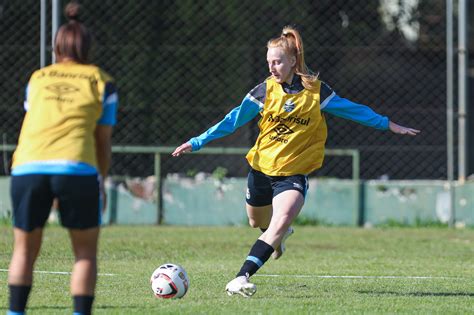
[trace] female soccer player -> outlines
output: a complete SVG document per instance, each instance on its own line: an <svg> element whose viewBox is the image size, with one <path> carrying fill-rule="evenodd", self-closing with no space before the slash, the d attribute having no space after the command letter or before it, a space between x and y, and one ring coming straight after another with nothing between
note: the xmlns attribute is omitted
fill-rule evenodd
<svg viewBox="0 0 474 315"><path fill-rule="evenodd" d="M97 275L97 249L102 207L105 201L103 181L108 172L111 158L111 144L112 126L116 123L117 93L111 77L99 68L89 63L88 56L91 45L91 36L88 30L78 19L80 6L76 3L69 3L64 10L69 22L61 26L56 35L54 49L57 63L38 70L33 73L27 86L25 106L26 113L22 127L17 148L13 157L11 189L14 229L14 247L8 275L9 293L9 314L24 314L33 279L33 268L41 246L43 230L54 199L58 201L61 224L69 230L75 259L70 287L74 305L74 314L91 314Z"/></svg>
<svg viewBox="0 0 474 315"><path fill-rule="evenodd" d="M226 115L224 119L199 136L191 139L175 149L172 155L177 156L187 152L196 151L211 140L228 135L260 114L259 128L260 132L255 144L248 153L246 157L251 168L248 177L248 185L246 197L246 207L250 226L261 229L263 233L254 244L236 277L226 285L226 290L229 295L240 294L246 297L252 296L256 291L256 286L248 280L272 256L277 259L284 253L284 240L294 232L291 225L303 206L308 184L307 175L322 166L327 130L324 113L329 113L364 125L383 130L388 129L397 134L416 135L420 130L403 127L376 113L367 106L357 104L340 97L326 84L308 70L304 60L303 42L298 31L292 27L285 27L279 37L270 40L267 45L267 62L271 76L248 93L241 104Z"/></svg>

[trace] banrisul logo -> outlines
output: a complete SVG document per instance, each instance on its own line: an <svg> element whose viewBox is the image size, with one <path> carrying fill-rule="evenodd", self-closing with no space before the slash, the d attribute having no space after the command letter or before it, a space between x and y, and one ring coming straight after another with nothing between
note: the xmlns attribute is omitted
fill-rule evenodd
<svg viewBox="0 0 474 315"><path fill-rule="evenodd" d="M283 107L286 112L290 112L294 110L295 106L295 105L291 99L286 101Z"/></svg>
<svg viewBox="0 0 474 315"><path fill-rule="evenodd" d="M310 121L310 117L306 118L296 116L282 117L278 115L276 116L271 115L273 114L269 114L267 121L272 122L281 123L285 123L289 124L292 123L301 125L308 126Z"/></svg>

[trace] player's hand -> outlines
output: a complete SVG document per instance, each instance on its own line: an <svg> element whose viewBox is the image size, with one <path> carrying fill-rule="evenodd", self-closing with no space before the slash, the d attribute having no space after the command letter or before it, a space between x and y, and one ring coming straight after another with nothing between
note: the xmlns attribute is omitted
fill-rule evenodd
<svg viewBox="0 0 474 315"><path fill-rule="evenodd" d="M103 215L106 211L107 205L107 195L103 177L100 177L99 182L99 192L102 205L102 213Z"/></svg>
<svg viewBox="0 0 474 315"><path fill-rule="evenodd" d="M187 143L184 143L175 149L173 153L172 152L172 156L176 157L179 156L184 153L192 152L192 146L189 142L185 142Z"/></svg>
<svg viewBox="0 0 474 315"><path fill-rule="evenodd" d="M390 121L389 124L389 130L396 134L407 135L414 136L421 132L420 130L415 129L402 126L399 125Z"/></svg>
<svg viewBox="0 0 474 315"><path fill-rule="evenodd" d="M105 190L102 193L101 191L102 205L102 214L106 214L105 213L107 209L107 194Z"/></svg>

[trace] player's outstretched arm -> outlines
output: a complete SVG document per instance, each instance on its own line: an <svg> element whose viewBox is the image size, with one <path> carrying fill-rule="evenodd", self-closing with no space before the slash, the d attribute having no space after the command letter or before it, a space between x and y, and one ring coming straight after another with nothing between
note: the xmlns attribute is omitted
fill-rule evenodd
<svg viewBox="0 0 474 315"><path fill-rule="evenodd" d="M176 157L179 156L184 153L192 152L192 145L188 142L186 142L176 148L172 154L172 156Z"/></svg>
<svg viewBox="0 0 474 315"><path fill-rule="evenodd" d="M230 111L222 120L197 137L191 138L188 142L184 143L175 149L171 156L176 157L182 155L181 154L199 150L210 141L230 135L236 130L257 116L260 111L260 106L248 94L239 106Z"/></svg>
<svg viewBox="0 0 474 315"><path fill-rule="evenodd" d="M406 135L415 136L422 131L415 129L402 126L390 121L389 124L389 130L396 134Z"/></svg>

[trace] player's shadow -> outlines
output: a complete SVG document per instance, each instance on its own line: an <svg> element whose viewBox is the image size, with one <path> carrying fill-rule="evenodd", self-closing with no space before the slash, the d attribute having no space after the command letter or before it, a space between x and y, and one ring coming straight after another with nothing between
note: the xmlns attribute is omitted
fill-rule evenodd
<svg viewBox="0 0 474 315"><path fill-rule="evenodd" d="M36 312L57 310L66 311L72 311L72 305L58 306L34 305L36 306L29 306L28 305L27 310L32 311L36 311ZM108 310L121 309L154 309L152 306L148 307L141 305L126 305L128 306L120 305L94 305L94 309L104 309ZM0 311L7 311L9 307L0 306Z"/></svg>
<svg viewBox="0 0 474 315"><path fill-rule="evenodd" d="M70 305L66 306L29 306L28 305L27 310L34 311L36 311L41 312L39 311L54 310L61 310L65 311L72 310L72 306ZM0 311L4 311L3 310L7 311L8 309L8 307L0 307Z"/></svg>
<svg viewBox="0 0 474 315"><path fill-rule="evenodd" d="M155 310L156 308L157 307L150 306L146 306L139 304L141 305L125 305L127 306L121 305L96 305L95 304L94 309L111 310L111 311L117 309L132 309L145 311L150 310Z"/></svg>
<svg viewBox="0 0 474 315"><path fill-rule="evenodd" d="M406 296L424 297L433 296L439 296L437 297L443 296L447 297L451 296L470 297L474 297L474 293L462 292L404 292L384 291L355 291L360 294L381 295L385 295Z"/></svg>

